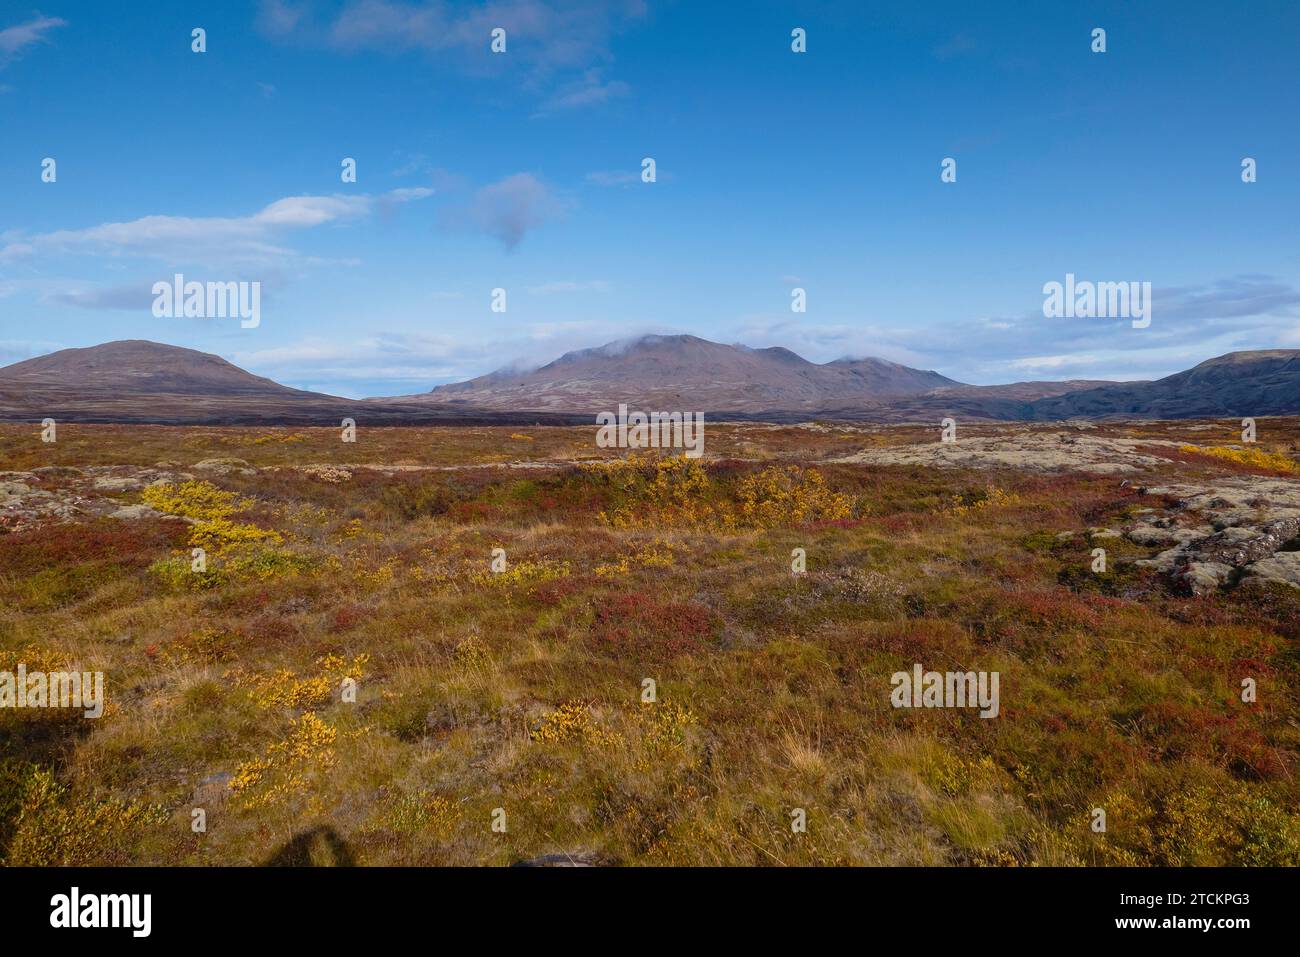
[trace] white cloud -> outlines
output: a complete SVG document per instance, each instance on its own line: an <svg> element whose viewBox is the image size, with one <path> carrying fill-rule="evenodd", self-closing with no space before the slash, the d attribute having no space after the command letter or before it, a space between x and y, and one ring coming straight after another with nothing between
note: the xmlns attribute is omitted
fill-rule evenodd
<svg viewBox="0 0 1300 957"><path fill-rule="evenodd" d="M13 238L0 248L0 262L41 254L71 253L110 256L138 256L178 263L269 263L302 259L294 251L276 242L283 233L362 218L385 204L408 202L432 195L431 188L397 190L378 196L297 196L276 200L252 215L241 217L195 217L154 215L132 220Z"/></svg>
<svg viewBox="0 0 1300 957"><path fill-rule="evenodd" d="M873 322L869 316L849 324L820 323L763 316L741 318L731 335L749 345L783 345L815 362L843 356L878 356L919 368L934 369L959 380L984 384L1002 383L1025 378L1151 378L1182 370L1206 358L1238 350L1300 346L1300 290L1286 281L1266 275L1242 275L1191 286L1154 288L1152 326L1133 330L1129 320L1046 319L1039 307L1019 315L949 318L912 322Z"/></svg>
<svg viewBox="0 0 1300 957"><path fill-rule="evenodd" d="M498 0L450 3L445 0L418 0L409 3L396 0L348 0L335 17L313 34L314 41L342 50L374 49L389 53L395 50L458 51L475 54L487 51L492 28L502 27L507 31L508 53L529 64L547 68L581 65L608 58L611 37L646 13L642 0ZM286 23L286 8L297 14L290 29L297 31L304 26L300 8L289 8L283 2L263 5L265 26ZM268 7L276 8L274 16L266 15Z"/></svg>
<svg viewBox="0 0 1300 957"><path fill-rule="evenodd" d="M60 350L66 348L65 344L47 340L0 340L0 367Z"/></svg>
<svg viewBox="0 0 1300 957"><path fill-rule="evenodd" d="M313 387L327 392L348 397L423 393L438 384L469 379L504 367L530 370L553 360L565 352L604 343L628 335L627 326L600 320L527 323L490 338L468 338L451 334L384 332L345 342L316 337L279 347L239 352L227 357L234 363L250 371L299 388Z"/></svg>
<svg viewBox="0 0 1300 957"><path fill-rule="evenodd" d="M617 80L602 82L600 69L592 69L585 72L580 80L568 84L543 102L534 116L543 116L547 114L606 103L610 100L628 95L630 88L626 83Z"/></svg>
<svg viewBox="0 0 1300 957"><path fill-rule="evenodd" d="M531 294L538 296L587 291L604 292L609 291L612 284L605 280L589 280L585 281L551 281L535 286L529 287L527 291Z"/></svg>
<svg viewBox="0 0 1300 957"><path fill-rule="evenodd" d="M92 310L115 309L144 311L150 309L154 298L151 290L153 282L142 282L135 285L125 285L106 287L74 288L53 294L50 298L64 304Z"/></svg>
<svg viewBox="0 0 1300 957"><path fill-rule="evenodd" d="M9 60L17 57L24 49L47 39L46 35L53 29L68 25L66 20L38 15L30 21L0 30L0 65Z"/></svg>
<svg viewBox="0 0 1300 957"><path fill-rule="evenodd" d="M259 29L271 35L286 35L292 33L302 21L306 9L305 5L294 5L282 0L261 0L257 22Z"/></svg>
<svg viewBox="0 0 1300 957"><path fill-rule="evenodd" d="M640 172L616 170L612 171L597 171L589 173L585 177L587 182L601 186L616 186L634 183L640 181Z"/></svg>
<svg viewBox="0 0 1300 957"><path fill-rule="evenodd" d="M477 75L500 73L516 77L526 92L541 99L540 114L594 105L628 94L628 86L620 80L603 80L600 70L614 60L611 48L614 38L646 17L646 0L348 0L341 4L295 4L282 0L262 0L256 24L265 34L294 44L349 53L372 51L388 54L421 52L432 55L439 67ZM492 31L499 27L506 31L508 53L498 56L488 54Z"/></svg>
<svg viewBox="0 0 1300 957"><path fill-rule="evenodd" d="M1068 354L1064 355L1023 357L1005 363L1009 368L1031 372L1052 371L1070 367L1097 365L1100 360L1094 356L1079 354Z"/></svg>

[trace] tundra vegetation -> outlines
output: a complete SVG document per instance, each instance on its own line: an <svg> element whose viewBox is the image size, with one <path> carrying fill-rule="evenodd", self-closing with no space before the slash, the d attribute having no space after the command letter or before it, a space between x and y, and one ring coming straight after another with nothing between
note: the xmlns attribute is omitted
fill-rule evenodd
<svg viewBox="0 0 1300 957"><path fill-rule="evenodd" d="M0 710L0 860L12 864L264 864L305 834L330 834L304 852L316 863L498 865L554 853L624 864L1300 865L1300 708L1300 584L1285 580L1295 540L1265 558L1271 578L1243 569L1197 592L1150 559L1182 531L1224 524L1216 495L1174 490L1230 488L1232 529L1299 500L1300 419L1260 419L1258 444L1242 447L1236 422L1123 423L1085 427L962 424L961 439L1058 441L1063 452L1015 466L871 462L874 454L938 444L938 426L710 424L702 460L596 448L593 428L365 428L346 444L335 429L125 427L60 423L57 443L41 443L38 426L0 426L0 668L102 670L108 706L97 721L60 709ZM968 709L892 709L890 676L917 664L940 671L999 671L1001 712L991 721ZM806 573L792 573L793 550L805 550ZM1106 810L1106 832L1092 830L1094 808ZM1093 571L1097 547L1107 550L1106 571ZM1094 461L1114 441L1115 463Z"/></svg>

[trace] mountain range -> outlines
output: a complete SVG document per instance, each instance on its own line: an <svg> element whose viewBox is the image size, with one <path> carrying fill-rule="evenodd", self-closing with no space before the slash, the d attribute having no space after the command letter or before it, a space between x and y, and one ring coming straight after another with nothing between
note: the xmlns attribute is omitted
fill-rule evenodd
<svg viewBox="0 0 1300 957"><path fill-rule="evenodd" d="M290 388L245 371L217 356L138 339L55 352L0 368L0 421L67 421L184 424L334 424L349 416L370 424L592 422L595 414L625 404L633 411L699 411L711 418L786 421L826 418L887 422L934 421L944 416L1013 421L1045 421L1075 418L1174 418L1300 414L1300 350L1236 351L1156 381L1122 382L1079 380L977 386L877 358L841 359L817 365L782 347L755 349L680 335L650 336L572 352L536 369L505 369L416 395L356 400Z"/></svg>

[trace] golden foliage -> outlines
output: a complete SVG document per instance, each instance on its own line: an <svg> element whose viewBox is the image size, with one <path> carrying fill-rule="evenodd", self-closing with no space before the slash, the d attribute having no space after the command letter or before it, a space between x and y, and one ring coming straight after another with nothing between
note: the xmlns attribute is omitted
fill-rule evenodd
<svg viewBox="0 0 1300 957"><path fill-rule="evenodd" d="M852 516L853 499L830 488L819 470L794 466L772 466L742 479L732 491L712 479L704 465L698 460L682 456L645 459L632 454L628 458L584 466L590 473L601 477L625 495L626 500L611 511L599 513L600 521L616 529L680 526L717 531L790 527L815 522L842 520Z"/></svg>
<svg viewBox="0 0 1300 957"><path fill-rule="evenodd" d="M354 656L350 661L339 655L327 654L316 659L318 673L307 677L300 677L291 670L281 669L269 674L247 674L236 672L232 675L236 687L248 689L259 705L265 708L298 708L319 706L327 703L346 677L358 681L364 677L370 656L366 654Z"/></svg>
<svg viewBox="0 0 1300 957"><path fill-rule="evenodd" d="M622 556L614 563L598 563L594 569L595 575L602 578L628 574L635 568L667 568L675 565L675 554L673 545L661 539L656 539L652 542L642 546L632 553Z"/></svg>
<svg viewBox="0 0 1300 957"><path fill-rule="evenodd" d="M948 512L953 515L962 516L992 508L1012 507L1022 504L1022 499L1016 494L993 485L988 485L982 490L958 494L951 497Z"/></svg>
<svg viewBox="0 0 1300 957"><path fill-rule="evenodd" d="M771 467L742 481L738 492L740 513L743 525L761 529L847 519L851 516L852 502L849 497L828 487L822 474L818 470L790 466L786 467Z"/></svg>
<svg viewBox="0 0 1300 957"><path fill-rule="evenodd" d="M228 548L251 542L279 542L283 540L278 532L260 528L256 525L235 523L230 516L248 505L233 493L220 489L208 482L190 480L177 485L165 484L150 486L142 492L142 501L157 511L193 520L193 524L189 544L216 555Z"/></svg>
<svg viewBox="0 0 1300 957"><path fill-rule="evenodd" d="M146 830L160 827L168 819L168 811L160 806L116 799L73 801L67 787L57 782L51 770L34 766L20 769L13 763L7 762L0 772L4 791L16 790L18 809L13 834L4 863L10 866L99 866L126 863L125 855Z"/></svg>
<svg viewBox="0 0 1300 957"><path fill-rule="evenodd" d="M1270 452L1256 446L1246 448L1228 447L1200 447L1192 445L1182 445L1179 450L1185 453L1204 455L1235 464L1255 468L1293 474L1300 473L1300 463L1293 459L1279 452Z"/></svg>
<svg viewBox="0 0 1300 957"><path fill-rule="evenodd" d="M597 745L612 744L619 740L617 735L597 723L592 717L589 706L581 701L561 705L543 720L539 727L532 732L532 740L539 743L553 745L574 742Z"/></svg>
<svg viewBox="0 0 1300 957"><path fill-rule="evenodd" d="M287 797L307 792L312 774L330 769L336 761L335 747L339 737L338 730L324 722L312 712L307 712L293 722L287 737L271 746L263 756L244 762L237 766L231 784L231 790L240 796L243 806L249 809L268 805ZM367 729L357 729L353 737Z"/></svg>
<svg viewBox="0 0 1300 957"><path fill-rule="evenodd" d="M570 563L566 561L541 560L537 561L524 560L508 564L504 571L498 573L478 568L469 573L469 579L472 584L502 589L511 589L517 587L530 591L537 585L543 582L565 577L570 574Z"/></svg>

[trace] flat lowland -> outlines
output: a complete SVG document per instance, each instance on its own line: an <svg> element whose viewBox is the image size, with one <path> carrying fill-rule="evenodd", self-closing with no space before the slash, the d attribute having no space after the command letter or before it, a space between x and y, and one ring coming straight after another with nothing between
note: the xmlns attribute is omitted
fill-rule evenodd
<svg viewBox="0 0 1300 957"><path fill-rule="evenodd" d="M39 425L0 426L0 671L102 671L107 705L97 720L70 709L0 708L0 859L10 864L509 864L529 860L611 864L1300 865L1300 419L1258 419L1258 442L1243 444L1240 420L1031 425L959 424L956 443L941 443L939 426L709 424L702 460L594 448L595 427L359 428L353 444L331 429L59 425L55 443L42 443ZM891 675L915 667L1000 675L998 716L967 708L893 708Z"/></svg>

